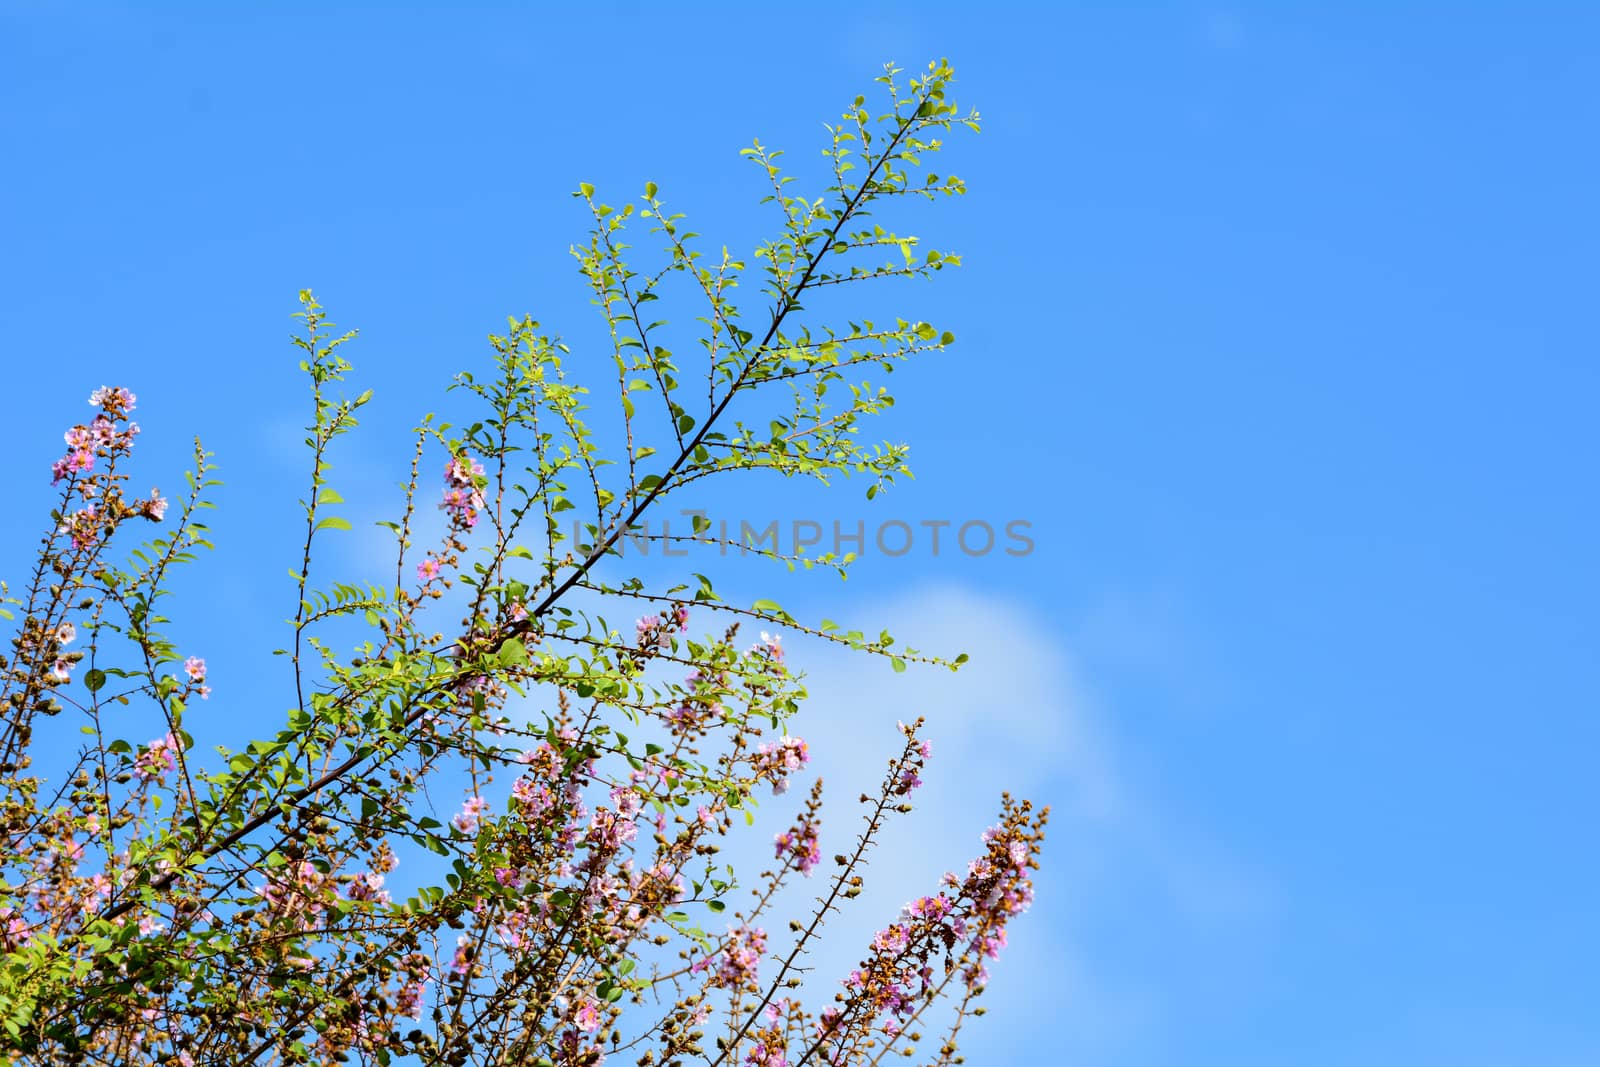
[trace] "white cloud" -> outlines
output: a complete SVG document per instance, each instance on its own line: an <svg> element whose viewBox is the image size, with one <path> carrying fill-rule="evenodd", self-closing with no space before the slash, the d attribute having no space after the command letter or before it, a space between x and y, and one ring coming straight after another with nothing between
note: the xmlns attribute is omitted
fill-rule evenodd
<svg viewBox="0 0 1600 1067"><path fill-rule="evenodd" d="M1002 789L1053 807L1034 912L1019 920L1012 946L994 968L988 1015L971 1037L991 1058L1022 1048L1099 1059L1110 1050L1147 1037L1171 991L1166 975L1134 975L1113 955L1096 959L1083 948L1083 935L1129 891L1162 910L1149 921L1211 935L1255 927L1273 910L1269 886L1197 830L1164 813L1119 770L1117 745L1063 639L1073 628L1001 599L954 587L937 587L832 612L849 622L884 628L923 651L951 656L966 651L971 661L957 673L925 667L894 674L887 662L814 641L795 641L789 662L806 673L810 698L789 728L812 744L814 770L826 783L824 855L843 850L858 830L857 795L874 790L899 739L894 724L923 714L934 750L914 812L890 823L866 873L867 890L827 927L824 945L810 956L816 978L807 984L816 1007L859 956L866 942L906 901L935 887L942 871L961 868L978 851L978 834L993 820ZM751 839L728 850L744 871L770 857L766 844L794 805L768 801ZM793 895L784 916L807 907L806 896ZM1105 930L1099 930L1096 945L1105 954Z"/></svg>
<svg viewBox="0 0 1600 1067"><path fill-rule="evenodd" d="M1073 1047L1083 1049L1112 1040L1144 1012L1100 980L1071 944L1070 915L1077 885L1087 879L1095 861L1072 843L1083 827L1118 821L1124 802L1107 746L1070 660L1049 628L1012 604L947 586L851 608L847 617L890 632L926 653L971 656L961 671L915 666L897 675L886 661L815 641L794 640L788 660L806 674L810 698L789 728L812 744L812 772L825 780L824 856L847 850L860 828L860 793L874 794L890 757L900 749L896 721L925 716L934 751L912 813L891 819L865 871L866 890L828 923L822 942L808 956L807 1000L817 1009L827 1002L836 981L856 963L872 933L894 918L903 902L936 889L942 872L960 869L981 850L979 834L994 821L1002 790L1053 806L1054 816L1035 912L1018 920L1011 947L995 967L987 1015L969 1039L994 1054L1064 1010L1082 1022L1073 1032ZM753 871L770 858L770 835L783 826L797 800L766 801L755 829L725 853L741 871ZM825 862L816 879L787 895L777 915L806 914L833 865ZM774 933L773 947L785 950L789 936ZM809 785L809 777L795 783L797 796Z"/></svg>

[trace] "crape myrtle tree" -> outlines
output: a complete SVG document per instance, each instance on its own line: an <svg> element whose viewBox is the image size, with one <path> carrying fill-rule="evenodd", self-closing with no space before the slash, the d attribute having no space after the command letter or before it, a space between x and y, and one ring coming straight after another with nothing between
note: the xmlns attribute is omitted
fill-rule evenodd
<svg viewBox="0 0 1600 1067"><path fill-rule="evenodd" d="M1013 917L1028 906L1047 812L1005 796L972 861L887 920L848 974L801 985L806 955L829 917L859 893L873 843L909 804L931 754L916 721L885 737L889 765L836 854L820 843L821 783L773 840L770 868L741 883L717 853L764 796L784 791L808 763L807 743L791 730L804 690L778 635L799 632L892 660L959 666L829 622L806 623L769 601L726 603L703 576L663 588L622 574L624 538L658 538L646 518L683 486L773 470L789 476L863 475L872 494L906 471L904 446L864 443L861 422L892 400L860 377L953 340L922 321L820 322L806 307L816 290L930 276L958 262L874 221L896 202L961 194L962 181L923 169L950 131L979 125L946 97L952 70L942 61L909 80L887 68L879 114L858 96L826 140L831 186L814 200L791 194L774 150L744 149L769 183L779 227L748 259L704 252L651 186L620 210L579 189L595 223L574 256L610 333L595 379L579 385L567 348L525 317L492 338L493 370L456 378L482 416L462 429L429 418L418 428L396 520L393 584L313 584L318 547L345 528L328 458L371 394L343 398L347 342L306 292L295 343L314 398L303 544L296 547L296 607L280 677L289 712L279 733L233 747L196 745L190 720L244 695L243 680L210 677L203 654L168 637L172 575L210 546L203 518L216 471L198 442L183 494L137 493L135 395L123 386L98 388L53 470L57 497L37 559L6 595L11 644L1 663L0 800L0 1036L12 1064L708 1064L712 1067L962 1062L956 1044ZM692 360L666 350L658 300L681 300L698 336ZM771 915L786 883L817 875L816 903L791 920ZM384 881L404 856L430 875L409 899L394 899ZM643 229L656 260L635 267L624 236ZM82 728L78 746L32 744L60 734L59 716ZM620 428L612 456L593 420L603 412ZM734 299L754 279L761 291L753 312ZM851 559L824 555L798 562L843 568ZM775 547L740 545L793 566ZM703 521L683 537L714 541ZM637 621L613 628L606 610Z"/></svg>

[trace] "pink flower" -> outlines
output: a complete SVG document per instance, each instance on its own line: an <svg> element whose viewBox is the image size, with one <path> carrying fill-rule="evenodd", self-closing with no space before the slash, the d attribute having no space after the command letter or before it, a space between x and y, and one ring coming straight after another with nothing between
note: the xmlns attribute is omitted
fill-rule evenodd
<svg viewBox="0 0 1600 1067"><path fill-rule="evenodd" d="M715 963L716 970L710 984L731 988L754 987L758 968L766 949L767 935L763 929L746 925L737 927L729 925L728 930L729 935L721 951L696 961L691 967L692 974L710 970Z"/></svg>
<svg viewBox="0 0 1600 1067"><path fill-rule="evenodd" d="M169 501L160 495L159 489L152 487L150 499L144 502L142 506L143 514L152 521L159 522L163 521L169 505Z"/></svg>
<svg viewBox="0 0 1600 1067"><path fill-rule="evenodd" d="M191 681L196 683L203 682L206 677L206 665L204 659L191 656L184 661L183 668Z"/></svg>
<svg viewBox="0 0 1600 1067"><path fill-rule="evenodd" d="M585 1033L590 1033L598 1029L601 1024L602 1019L598 1009L592 1000L585 999L574 1014L573 1021L579 1030Z"/></svg>
<svg viewBox="0 0 1600 1067"><path fill-rule="evenodd" d="M173 733L169 732L163 737L152 741L135 761L134 774L142 781L158 779L165 773L175 770L177 766L174 754L181 746Z"/></svg>
<svg viewBox="0 0 1600 1067"><path fill-rule="evenodd" d="M102 386L91 394L88 401L92 405L101 407L109 414L124 414L135 409L136 395L124 387Z"/></svg>
<svg viewBox="0 0 1600 1067"><path fill-rule="evenodd" d="M357 901L367 901L375 903L388 903L391 898L387 890L383 890L384 875L374 872L359 872L352 880L347 892L349 899Z"/></svg>
<svg viewBox="0 0 1600 1067"><path fill-rule="evenodd" d="M786 737L777 742L763 744L758 747L754 762L757 775L768 777L773 783L773 795L779 795L787 790L789 783L788 772L800 769L809 761L809 750L806 742L798 737Z"/></svg>
<svg viewBox="0 0 1600 1067"><path fill-rule="evenodd" d="M431 581L439 575L441 568L440 561L429 555L417 566L417 575L419 580L425 583Z"/></svg>
<svg viewBox="0 0 1600 1067"><path fill-rule="evenodd" d="M775 1040L770 1044L765 1038L756 1042L745 1062L750 1067L787 1067L788 1063L783 1046Z"/></svg>
<svg viewBox="0 0 1600 1067"><path fill-rule="evenodd" d="M786 855L794 859L803 875L809 877L821 860L820 845L814 823L807 819L798 826L775 836L775 858L784 859Z"/></svg>
<svg viewBox="0 0 1600 1067"><path fill-rule="evenodd" d="M449 969L452 974L458 977L465 977L471 969L471 935L463 934L458 937L456 950Z"/></svg>
<svg viewBox="0 0 1600 1067"><path fill-rule="evenodd" d="M476 526L480 511L487 504L479 486L484 473L483 465L464 453L453 458L445 467L445 479L448 487L440 507L449 513L452 527L469 530Z"/></svg>
<svg viewBox="0 0 1600 1067"><path fill-rule="evenodd" d="M58 528L57 532L68 534L73 548L82 550L92 545L99 533L100 526L98 509L93 505L89 505L70 514Z"/></svg>
<svg viewBox="0 0 1600 1067"><path fill-rule="evenodd" d="M448 484L458 487L473 487L477 484L476 479L484 475L485 471L481 463L471 458L464 453L450 460L446 467L444 475Z"/></svg>
<svg viewBox="0 0 1600 1067"><path fill-rule="evenodd" d="M3 940L8 947L14 947L22 945L31 940L32 932L26 921L11 908L0 908L0 922L3 922Z"/></svg>
<svg viewBox="0 0 1600 1067"><path fill-rule="evenodd" d="M906 929L900 924L896 923L881 931L873 938L872 947L875 952L891 956L897 955L907 947L908 941Z"/></svg>
<svg viewBox="0 0 1600 1067"><path fill-rule="evenodd" d="M474 795L465 801L461 811L452 818L452 824L461 832L465 834L477 833L480 816L488 807L488 802L479 796Z"/></svg>

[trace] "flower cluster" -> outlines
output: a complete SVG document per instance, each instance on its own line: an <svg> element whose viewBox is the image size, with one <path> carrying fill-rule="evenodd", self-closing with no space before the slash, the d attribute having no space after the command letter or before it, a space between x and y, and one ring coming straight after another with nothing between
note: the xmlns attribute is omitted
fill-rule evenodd
<svg viewBox="0 0 1600 1067"><path fill-rule="evenodd" d="M785 1042L782 1030L774 1025L757 1031L752 1049L745 1061L748 1067L788 1067ZM767 1012L775 1016L774 1005L769 1005Z"/></svg>
<svg viewBox="0 0 1600 1067"><path fill-rule="evenodd" d="M465 801L460 812L451 819L452 825L463 834L474 834L479 830L480 817L488 808L488 802L480 796L474 794Z"/></svg>
<svg viewBox="0 0 1600 1067"><path fill-rule="evenodd" d="M360 872L353 876L347 890L347 896L350 900L382 904L390 902L390 894L383 886L385 877L382 873L370 872Z"/></svg>
<svg viewBox="0 0 1600 1067"><path fill-rule="evenodd" d="M181 748L181 743L171 731L163 736L149 743L135 761L133 774L144 781L158 780L166 773L176 770L177 766L175 755Z"/></svg>
<svg viewBox="0 0 1600 1067"><path fill-rule="evenodd" d="M170 502L161 495L159 489L152 487L150 498L138 503L137 508L138 512L151 521L160 522L164 520Z"/></svg>
<svg viewBox="0 0 1600 1067"><path fill-rule="evenodd" d="M944 878L945 890L907 903L897 920L874 935L869 957L844 980L843 1007L824 1010L816 1026L819 1037L834 1044L833 1054L824 1058L835 1063L862 1024L875 1027L886 1037L893 1040L926 1003L938 995L946 981L958 975L968 992L979 990L988 979L984 961L996 958L1007 941L1006 924L1032 902L1031 870L1037 866L1036 857L1046 815L1032 816L1029 803L1015 804L1006 796L1000 823L984 832L985 853L970 863L964 879L948 873ZM933 965L939 956L948 961L940 968Z"/></svg>
<svg viewBox="0 0 1600 1067"><path fill-rule="evenodd" d="M10 952L32 940L32 930L26 921L12 907L0 908L0 946Z"/></svg>
<svg viewBox="0 0 1600 1067"><path fill-rule="evenodd" d="M121 430L117 425L134 409L136 397L125 388L102 387L91 394L89 403L103 410L90 424L78 424L63 434L68 452L52 464L53 481L58 482L68 475L92 471L97 456L109 456L130 449L140 427L131 421Z"/></svg>
<svg viewBox="0 0 1600 1067"><path fill-rule="evenodd" d="M428 956L420 952L411 952L400 959L400 970L403 977L396 1000L395 1011L398 1016L420 1019L422 1015L423 1000L432 977L432 962Z"/></svg>
<svg viewBox="0 0 1600 1067"><path fill-rule="evenodd" d="M769 671L781 677L787 670L784 664L784 650L781 643L781 634L771 634L762 630L759 641L751 647L751 652L764 660Z"/></svg>
<svg viewBox="0 0 1600 1067"><path fill-rule="evenodd" d="M728 934L720 950L698 960L691 967L692 973L711 972L710 985L734 990L757 990L758 969L766 951L767 935L763 928L747 925L728 926Z"/></svg>
<svg viewBox="0 0 1600 1067"><path fill-rule="evenodd" d="M683 630L688 626L689 612L687 606L680 604L669 610L658 615L641 617L636 622L636 641L638 649L643 652L664 651L669 647L672 634Z"/></svg>
<svg viewBox="0 0 1600 1067"><path fill-rule="evenodd" d="M789 775L805 766L810 760L808 744L798 737L788 736L776 742L762 744L758 746L754 760L754 764L758 777L771 781L774 795L782 795L789 787Z"/></svg>
<svg viewBox="0 0 1600 1067"><path fill-rule="evenodd" d="M291 862L269 873L266 883L258 891L272 916L298 930L309 930L316 926L334 898L334 878L322 872L311 860L304 859Z"/></svg>
<svg viewBox="0 0 1600 1067"><path fill-rule="evenodd" d="M187 679L187 686L202 699L208 699L211 692L210 686L206 684L207 676L207 667L204 659L192 656L184 661L182 667Z"/></svg>
<svg viewBox="0 0 1600 1067"><path fill-rule="evenodd" d="M676 705L663 713L662 717L674 735L689 735L702 728L709 721L723 712L723 705L718 695L728 689L731 681L728 672L695 669L684 678L684 697Z"/></svg>
<svg viewBox="0 0 1600 1067"><path fill-rule="evenodd" d="M902 722L897 723L898 729L912 744L901 767L894 790L896 795L905 796L923 784L920 771L931 756L931 744L927 739L915 739L916 726Z"/></svg>
<svg viewBox="0 0 1600 1067"><path fill-rule="evenodd" d="M100 536L105 524L101 510L95 504L89 504L66 515L57 529L58 533L67 535L73 548L78 551L92 547Z"/></svg>
<svg viewBox="0 0 1600 1067"><path fill-rule="evenodd" d="M484 467L480 462L472 459L464 452L451 459L444 471L446 486L440 508L447 512L453 529L465 531L473 529L477 524L480 512L486 505L482 489L486 482Z"/></svg>
<svg viewBox="0 0 1600 1067"><path fill-rule="evenodd" d="M809 877L820 862L821 856L818 825L818 818L821 806L821 783L819 780L813 788L805 809L795 825L775 836L775 859L792 861L804 876Z"/></svg>
<svg viewBox="0 0 1600 1067"><path fill-rule="evenodd" d="M814 825L807 823L799 827L790 829L775 836L776 858L783 859L786 855L792 857L803 874L809 876L820 861L821 856L819 843Z"/></svg>
<svg viewBox="0 0 1600 1067"><path fill-rule="evenodd" d="M49 679L60 684L70 680L70 674L80 655L66 652L66 647L76 639L77 634L76 627L68 621L58 625L48 635L54 648L52 664L48 673Z"/></svg>

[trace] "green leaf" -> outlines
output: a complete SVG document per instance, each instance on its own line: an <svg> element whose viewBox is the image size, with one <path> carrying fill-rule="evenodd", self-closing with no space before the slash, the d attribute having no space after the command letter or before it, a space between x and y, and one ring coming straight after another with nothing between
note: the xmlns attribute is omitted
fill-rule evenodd
<svg viewBox="0 0 1600 1067"><path fill-rule="evenodd" d="M105 685L107 678L105 672L98 669L92 669L85 674L83 681L86 688L91 692L97 692Z"/></svg>
<svg viewBox="0 0 1600 1067"><path fill-rule="evenodd" d="M317 499L317 504L333 504L342 503L345 501L338 492L330 487L325 487L319 493Z"/></svg>
<svg viewBox="0 0 1600 1067"><path fill-rule="evenodd" d="M520 638L511 638L502 645L497 656L502 666L521 666L530 662L526 646Z"/></svg>
<svg viewBox="0 0 1600 1067"><path fill-rule="evenodd" d="M320 520L314 528L314 531L326 528L345 530L353 529L351 523L345 518L338 516L329 516Z"/></svg>

